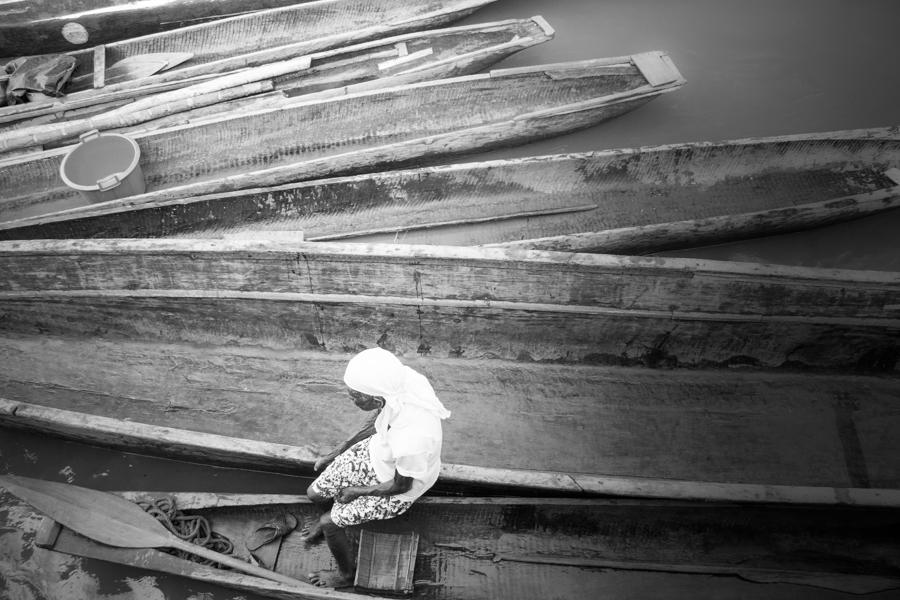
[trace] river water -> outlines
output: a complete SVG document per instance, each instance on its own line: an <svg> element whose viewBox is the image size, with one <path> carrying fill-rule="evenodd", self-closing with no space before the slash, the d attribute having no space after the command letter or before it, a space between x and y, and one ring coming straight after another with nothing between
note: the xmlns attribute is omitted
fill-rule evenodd
<svg viewBox="0 0 900 600"><path fill-rule="evenodd" d="M894 0L568 0L502 0L466 19L465 23L543 15L557 31L555 40L506 60L501 66L518 66L621 55L657 49L668 52L687 80L686 86L631 113L591 129L515 148L478 155L479 159L885 126L900 125L900 37L897 33L900 4ZM304 478L210 467L108 451L19 432L0 430L0 472L9 472L106 489L125 489L300 493L309 482ZM0 598L20 600L100 598L110 600L180 598L219 600L253 597L136 570L117 568L95 561L68 561L43 553L20 555L18 529L28 525L28 519L14 505L0 511ZM900 210L882 215L807 232L675 252L666 255L855 269L900 270ZM670 597L676 588L685 597L722 597L721 577L668 576L649 587L636 577L620 579L615 597ZM794 586L742 584L750 587L729 587L730 593L757 597L761 586L770 597L840 597ZM348 403L348 417L358 416Z"/></svg>

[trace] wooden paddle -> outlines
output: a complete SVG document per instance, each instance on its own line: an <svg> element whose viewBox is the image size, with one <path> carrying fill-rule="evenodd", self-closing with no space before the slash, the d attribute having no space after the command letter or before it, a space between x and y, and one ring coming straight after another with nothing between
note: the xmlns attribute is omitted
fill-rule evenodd
<svg viewBox="0 0 900 600"><path fill-rule="evenodd" d="M0 476L0 485L59 523L86 537L111 546L127 548L174 548L202 557L243 572L291 586L313 591L320 595L322 591L310 584L252 565L237 559L182 540L170 532L157 520L135 504L116 495L77 486L11 475Z"/></svg>

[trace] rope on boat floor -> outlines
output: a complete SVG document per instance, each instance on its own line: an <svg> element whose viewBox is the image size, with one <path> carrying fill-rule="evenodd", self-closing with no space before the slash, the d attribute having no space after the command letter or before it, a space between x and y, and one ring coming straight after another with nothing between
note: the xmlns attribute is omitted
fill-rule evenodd
<svg viewBox="0 0 900 600"><path fill-rule="evenodd" d="M168 530L178 537L192 543L226 555L231 555L234 547L232 542L226 537L212 530L208 520L204 517L199 515L186 515L175 507L175 499L171 496L154 499L150 501L138 501L137 504L163 524ZM222 568L227 568L214 562L180 550L168 549L164 551L182 558L205 565L212 565Z"/></svg>

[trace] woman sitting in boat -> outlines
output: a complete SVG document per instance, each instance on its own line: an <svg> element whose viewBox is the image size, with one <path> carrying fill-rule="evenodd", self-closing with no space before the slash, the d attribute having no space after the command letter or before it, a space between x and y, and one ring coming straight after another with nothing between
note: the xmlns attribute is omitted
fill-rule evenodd
<svg viewBox="0 0 900 600"><path fill-rule="evenodd" d="M349 361L344 376L351 400L363 411L375 411L360 431L329 454L317 460L315 470L325 469L307 490L308 497L324 511L320 519L306 528L304 539L309 545L325 539L338 565L339 572L321 571L308 576L313 583L320 586L342 587L352 585L355 572L355 561L344 527L376 520L390 519L407 511L415 500L435 483L441 467L442 421L450 416L423 375L404 365L391 353L379 347L360 352Z"/></svg>

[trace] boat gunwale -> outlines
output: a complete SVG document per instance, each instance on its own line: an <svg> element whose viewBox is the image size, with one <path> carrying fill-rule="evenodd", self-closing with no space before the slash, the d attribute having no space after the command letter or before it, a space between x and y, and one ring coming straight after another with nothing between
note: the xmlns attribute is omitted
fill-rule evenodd
<svg viewBox="0 0 900 600"><path fill-rule="evenodd" d="M840 269L678 257L629 256L597 253L574 253L548 250L409 244L343 242L297 242L280 239L214 238L100 238L96 239L65 239L0 241L0 257L59 255L78 256L86 254L120 256L125 252L140 255L158 254L192 256L202 253L213 255L238 255L246 257L248 252L264 257L269 256L302 254L312 257L318 256L335 258L346 257L350 260L380 259L389 262L417 259L438 261L461 260L517 268L523 265L551 269L559 267L631 270L652 272L665 270L691 277L701 273L729 277L757 277L769 280L812 280L837 287L851 283L900 286L900 272L869 270Z"/></svg>
<svg viewBox="0 0 900 600"><path fill-rule="evenodd" d="M844 505L866 507L900 507L900 489L778 485L712 482L494 468L443 463L439 481L549 491L579 495L678 500L762 504ZM150 425L0 398L0 425L57 435L118 448L131 449L139 442L126 443L128 431L134 440L142 440L169 455L188 456L215 448L218 453L214 458L227 464L246 464L248 458L254 459L258 465L295 472L298 467L309 469L317 457L310 449L161 426ZM193 450L182 450L198 437L217 442L218 446L193 444ZM235 447L244 449L242 455L237 455ZM246 448L257 448L254 454Z"/></svg>

